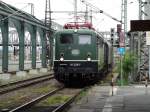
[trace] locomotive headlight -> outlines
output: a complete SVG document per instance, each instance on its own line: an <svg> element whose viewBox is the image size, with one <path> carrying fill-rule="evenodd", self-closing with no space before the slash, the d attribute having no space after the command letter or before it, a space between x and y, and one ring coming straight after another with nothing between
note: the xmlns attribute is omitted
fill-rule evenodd
<svg viewBox="0 0 150 112"><path fill-rule="evenodd" d="M91 61L91 58L89 57L88 56L87 61Z"/></svg>
<svg viewBox="0 0 150 112"><path fill-rule="evenodd" d="M62 57L61 56L60 61L64 61L64 58Z"/></svg>
<svg viewBox="0 0 150 112"><path fill-rule="evenodd" d="M91 61L91 54L89 52L87 55L87 61Z"/></svg>
<svg viewBox="0 0 150 112"><path fill-rule="evenodd" d="M64 54L62 52L60 55L60 61L64 61Z"/></svg>

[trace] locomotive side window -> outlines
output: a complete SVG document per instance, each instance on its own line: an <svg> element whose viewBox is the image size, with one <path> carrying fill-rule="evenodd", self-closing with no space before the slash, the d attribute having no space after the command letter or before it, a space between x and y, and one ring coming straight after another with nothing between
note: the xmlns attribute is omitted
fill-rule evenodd
<svg viewBox="0 0 150 112"><path fill-rule="evenodd" d="M79 44L83 44L81 45L87 44L91 44L91 35L79 35Z"/></svg>
<svg viewBox="0 0 150 112"><path fill-rule="evenodd" d="M69 44L73 43L73 35L71 34L61 34L60 39L60 43L63 44Z"/></svg>

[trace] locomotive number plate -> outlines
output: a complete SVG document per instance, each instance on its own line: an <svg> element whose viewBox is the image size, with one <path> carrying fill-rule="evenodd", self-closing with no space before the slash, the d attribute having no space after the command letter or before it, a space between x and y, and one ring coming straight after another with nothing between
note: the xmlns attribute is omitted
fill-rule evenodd
<svg viewBox="0 0 150 112"><path fill-rule="evenodd" d="M71 63L70 66L77 67L82 65L79 63Z"/></svg>

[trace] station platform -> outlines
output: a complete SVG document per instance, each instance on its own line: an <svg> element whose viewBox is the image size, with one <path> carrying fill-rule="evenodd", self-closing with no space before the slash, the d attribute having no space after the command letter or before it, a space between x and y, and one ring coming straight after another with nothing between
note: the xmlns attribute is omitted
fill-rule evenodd
<svg viewBox="0 0 150 112"><path fill-rule="evenodd" d="M28 79L42 76L50 74L53 74L53 70L45 68L47 69L44 68L44 71L43 68L39 68L37 69L30 69L23 71L14 71L11 73L12 72L6 73L0 73L0 85L2 85L10 83L19 81L23 80L27 80Z"/></svg>
<svg viewBox="0 0 150 112"><path fill-rule="evenodd" d="M85 96L79 101L75 103L72 104L70 109L66 112L150 112L150 105L149 107L150 101L150 87L147 87L146 89L145 85L132 85L130 86L117 86L113 88L114 91L113 92L114 95L112 96L112 88L109 86L96 86L89 90Z"/></svg>
<svg viewBox="0 0 150 112"><path fill-rule="evenodd" d="M8 68L8 72L14 72L19 71L19 61L9 61ZM32 68L31 62L32 63L31 61L25 61L24 64L24 70L28 70ZM36 61L36 68L42 68L42 66L41 61ZM2 68L2 61L0 58L0 74L2 74L3 73Z"/></svg>

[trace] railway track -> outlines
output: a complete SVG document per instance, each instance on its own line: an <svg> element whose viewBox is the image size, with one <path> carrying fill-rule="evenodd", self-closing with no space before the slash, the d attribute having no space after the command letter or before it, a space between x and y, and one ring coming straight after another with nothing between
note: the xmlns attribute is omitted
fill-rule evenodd
<svg viewBox="0 0 150 112"><path fill-rule="evenodd" d="M46 106L42 106L44 107L40 106L38 108L37 104L38 104L46 99L51 97L57 94L61 94L58 92L65 91L66 88L62 87L57 89L56 89L46 94L32 100L26 103L11 110L8 111L11 112L32 112L30 111L35 112L33 111L38 112L47 112L45 111L54 112L60 112L68 107L75 99L84 89L80 89L74 92L73 91L75 90L72 91L74 94L70 96L68 100L66 102L58 104L54 106L55 105L48 105L48 107ZM39 108L40 107L42 108Z"/></svg>
<svg viewBox="0 0 150 112"><path fill-rule="evenodd" d="M45 76L41 76L29 79L19 81L7 84L3 85L0 86L0 95L13 91L17 90L21 88L27 87L34 84L49 80L54 78L54 76L50 75L43 75Z"/></svg>
<svg viewBox="0 0 150 112"><path fill-rule="evenodd" d="M75 99L83 90L82 90L80 91L72 97L66 102L63 104L59 106L51 112L60 112L66 109Z"/></svg>

